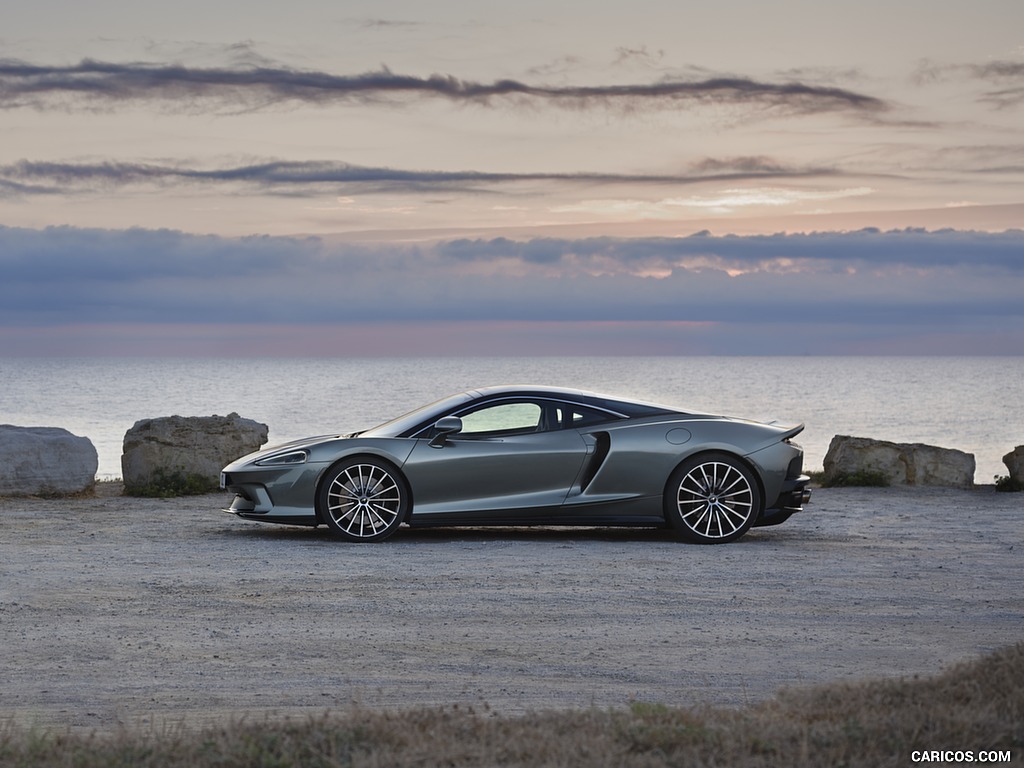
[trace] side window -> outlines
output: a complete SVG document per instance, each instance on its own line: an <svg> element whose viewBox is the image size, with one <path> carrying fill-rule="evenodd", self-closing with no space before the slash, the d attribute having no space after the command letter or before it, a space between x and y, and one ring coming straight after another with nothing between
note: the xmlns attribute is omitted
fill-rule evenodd
<svg viewBox="0 0 1024 768"><path fill-rule="evenodd" d="M615 420L616 417L605 412L577 405L567 406L558 406L558 421L562 428L579 428Z"/></svg>
<svg viewBox="0 0 1024 768"><path fill-rule="evenodd" d="M497 404L461 415L463 427L459 435L471 437L502 433L524 433L537 431L541 422L542 410L538 403L526 402Z"/></svg>

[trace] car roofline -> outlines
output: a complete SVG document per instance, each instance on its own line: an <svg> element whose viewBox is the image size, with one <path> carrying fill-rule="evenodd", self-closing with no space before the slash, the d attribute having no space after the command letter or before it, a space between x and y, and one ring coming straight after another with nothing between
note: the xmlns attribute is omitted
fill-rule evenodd
<svg viewBox="0 0 1024 768"><path fill-rule="evenodd" d="M639 406L656 409L668 413L677 413L692 416L693 411L684 410L678 407L638 399L606 394L575 388L525 384L523 385L502 385L482 387L466 391L475 400L519 396L538 396L554 398L562 398L578 402L583 405L593 405L608 410L616 403Z"/></svg>

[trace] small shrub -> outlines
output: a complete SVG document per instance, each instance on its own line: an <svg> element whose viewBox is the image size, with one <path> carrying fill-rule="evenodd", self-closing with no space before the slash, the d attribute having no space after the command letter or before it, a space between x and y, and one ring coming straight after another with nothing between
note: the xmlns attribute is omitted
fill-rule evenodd
<svg viewBox="0 0 1024 768"><path fill-rule="evenodd" d="M38 498L45 499L73 499L86 498L94 496L96 483L95 482L79 491L69 492L58 491L52 488L42 488L33 495Z"/></svg>
<svg viewBox="0 0 1024 768"><path fill-rule="evenodd" d="M199 495L213 492L218 490L218 482L206 476L181 470L170 471L158 469L147 484L125 484L125 494L131 496L154 498L168 498L180 496Z"/></svg>
<svg viewBox="0 0 1024 768"><path fill-rule="evenodd" d="M886 487L891 486L888 477L882 471L862 469L851 473L842 473L830 477L823 475L821 479L822 487Z"/></svg>
<svg viewBox="0 0 1024 768"><path fill-rule="evenodd" d="M1024 483L1018 480L1008 476L1002 476L996 475L994 478L996 490L1003 492L1019 492L1024 491Z"/></svg>

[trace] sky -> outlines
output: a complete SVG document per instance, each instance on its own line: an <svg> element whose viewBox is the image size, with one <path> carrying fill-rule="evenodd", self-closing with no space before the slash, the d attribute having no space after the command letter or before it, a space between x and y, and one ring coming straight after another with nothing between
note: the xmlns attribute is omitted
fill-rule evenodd
<svg viewBox="0 0 1024 768"><path fill-rule="evenodd" d="M174 3L40 0L4 8L0 40L0 356L50 355L353 356L420 355L643 355L1024 354L1024 4L1016 0L878 0L597 4L572 0L490 2L184 0Z"/></svg>

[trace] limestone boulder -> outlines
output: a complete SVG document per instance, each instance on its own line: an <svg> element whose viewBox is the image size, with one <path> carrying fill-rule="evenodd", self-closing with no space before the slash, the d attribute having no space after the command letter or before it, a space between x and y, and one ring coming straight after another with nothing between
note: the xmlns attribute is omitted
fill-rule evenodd
<svg viewBox="0 0 1024 768"><path fill-rule="evenodd" d="M140 495L172 495L210 491L218 488L220 470L231 461L259 449L268 439L268 426L232 413L227 416L184 417L174 416L140 420L125 434L121 462L126 493Z"/></svg>
<svg viewBox="0 0 1024 768"><path fill-rule="evenodd" d="M1003 456L1002 460L1008 469L1010 479L1019 484L1024 484L1024 446L1017 446L1009 453Z"/></svg>
<svg viewBox="0 0 1024 768"><path fill-rule="evenodd" d="M70 495L93 489L98 465L98 453L89 438L77 436L62 428L46 427L23 427L0 424L0 495Z"/></svg>
<svg viewBox="0 0 1024 768"><path fill-rule="evenodd" d="M824 474L826 483L863 473L881 473L891 485L916 485L972 488L974 483L975 459L973 455L962 451L921 444L904 444L865 438L837 435L832 440L824 460Z"/></svg>

